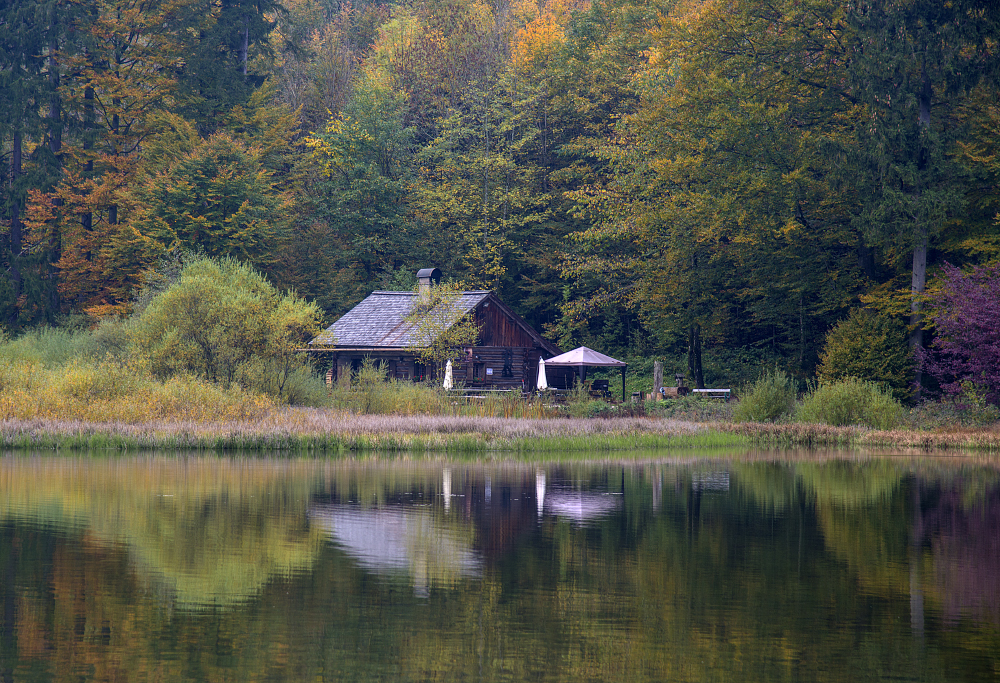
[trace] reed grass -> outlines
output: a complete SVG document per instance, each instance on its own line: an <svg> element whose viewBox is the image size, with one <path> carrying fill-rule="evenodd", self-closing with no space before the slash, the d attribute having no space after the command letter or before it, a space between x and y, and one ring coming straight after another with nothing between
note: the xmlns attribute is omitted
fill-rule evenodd
<svg viewBox="0 0 1000 683"><path fill-rule="evenodd" d="M925 451L1000 451L1000 429L941 432L910 430L876 430L862 426L839 427L817 424L792 424L719 422L706 425L672 420L644 418L595 419L578 418L542 419L468 416L438 416L360 415L344 411L300 408L278 408L254 419L234 419L209 421L170 419L149 422L95 421L60 419L8 419L0 421L0 447L9 449L98 450L121 452L157 449L181 452L260 453L333 457L423 454L486 456L494 452L526 456L533 454L578 452L583 454L733 447L859 447L919 449Z"/></svg>
<svg viewBox="0 0 1000 683"><path fill-rule="evenodd" d="M769 446L840 447L860 447L918 449L926 451L950 451L961 450L1000 451L1000 425L987 429L956 429L951 431L898 429L880 430L862 426L836 426L814 423L775 424L771 423L712 423L710 429L743 436L754 443Z"/></svg>
<svg viewBox="0 0 1000 683"><path fill-rule="evenodd" d="M709 446L718 444L733 445L742 440L732 435L711 435L703 426L675 421L628 418L612 420L507 418L503 417L359 415L343 411L283 407L255 420L163 420L140 423L117 421L96 422L64 419L8 419L0 421L0 446L7 448L58 449L107 449L119 451L161 449L184 451L247 452L267 451L330 455L417 452L450 453L483 453L493 451L528 452L572 450L593 451L617 451L645 448Z"/></svg>
<svg viewBox="0 0 1000 683"><path fill-rule="evenodd" d="M0 345L0 446L5 448L114 452L157 449L174 451L259 452L332 456L428 453L477 456L498 452L529 456L535 453L604 453L753 445L776 446L833 446L917 448L927 450L1000 450L1000 427L919 430L919 419L907 429L879 430L865 426L840 427L818 424L786 424L732 423L732 408L720 402L694 400L659 402L641 410L595 410L587 396L574 403L582 417L566 417L567 410L512 394L494 394L473 402L435 386L383 380L381 374L350 389L330 392L331 409L282 407L266 395L242 389L235 383L227 388L181 373L163 381L152 377L141 360L80 355L79 338L46 331L35 336L35 346L22 341ZM670 415L663 407L681 411Z"/></svg>
<svg viewBox="0 0 1000 683"><path fill-rule="evenodd" d="M234 384L226 388L186 375L177 375L165 381L153 379L140 364L110 360L95 362L76 360L54 367L47 367L39 362L15 362L0 359L0 420L64 420L103 423L115 422L134 423L162 419L205 421L238 419L255 420L275 409L275 402L265 395L247 391Z"/></svg>

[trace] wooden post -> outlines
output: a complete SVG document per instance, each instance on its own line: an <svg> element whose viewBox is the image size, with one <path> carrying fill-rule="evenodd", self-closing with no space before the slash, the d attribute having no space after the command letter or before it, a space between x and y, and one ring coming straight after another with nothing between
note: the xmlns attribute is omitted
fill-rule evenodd
<svg viewBox="0 0 1000 683"><path fill-rule="evenodd" d="M663 366L661 361L654 361L653 380L653 389L654 399L659 399L661 396L661 389L663 386Z"/></svg>

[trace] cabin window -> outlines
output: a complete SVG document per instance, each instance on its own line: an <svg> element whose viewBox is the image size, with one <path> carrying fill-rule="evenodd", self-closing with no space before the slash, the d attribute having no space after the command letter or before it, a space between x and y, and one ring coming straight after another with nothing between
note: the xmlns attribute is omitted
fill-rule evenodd
<svg viewBox="0 0 1000 683"><path fill-rule="evenodd" d="M414 364L414 371L413 380L416 382L425 381L427 377L427 367L424 363L417 361Z"/></svg>
<svg viewBox="0 0 1000 683"><path fill-rule="evenodd" d="M473 381L482 381L485 376L485 363L474 363L472 366L472 377Z"/></svg>

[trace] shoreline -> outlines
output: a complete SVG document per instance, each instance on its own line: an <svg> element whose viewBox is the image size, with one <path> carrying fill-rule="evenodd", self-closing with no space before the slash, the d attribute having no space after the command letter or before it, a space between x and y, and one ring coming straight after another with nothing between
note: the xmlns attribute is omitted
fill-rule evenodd
<svg viewBox="0 0 1000 683"><path fill-rule="evenodd" d="M835 427L819 424L797 424L695 422L658 418L525 418L376 415L356 415L339 410L285 408L255 421L243 420L196 421L166 420L140 423L42 419L0 420L0 446L7 450L98 451L121 453L152 450L227 453L256 453L273 452L311 456L340 456L407 453L478 454L499 453L522 454L579 451L599 453L729 447L842 447L918 449L927 452L967 451L986 452L1000 451L1000 428L947 431L897 430L880 431L862 427Z"/></svg>

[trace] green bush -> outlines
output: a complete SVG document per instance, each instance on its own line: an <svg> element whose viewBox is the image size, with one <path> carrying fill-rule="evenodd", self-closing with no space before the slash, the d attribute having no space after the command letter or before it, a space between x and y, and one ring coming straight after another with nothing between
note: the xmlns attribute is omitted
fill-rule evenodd
<svg viewBox="0 0 1000 683"><path fill-rule="evenodd" d="M756 422L773 421L792 412L797 393L795 380L783 371L776 369L763 375L741 393L741 397L733 413L733 420L740 422Z"/></svg>
<svg viewBox="0 0 1000 683"><path fill-rule="evenodd" d="M896 400L907 401L912 397L911 385L914 375L914 360L908 344L906 327L902 322L867 309L854 309L828 333L817 371L817 375L821 383L830 384L852 377L864 379L889 387Z"/></svg>
<svg viewBox="0 0 1000 683"><path fill-rule="evenodd" d="M287 357L282 359L252 358L238 367L234 380L237 384L251 391L262 393L277 399L284 404L317 407L329 405L329 394L324 380L313 369L305 357Z"/></svg>
<svg viewBox="0 0 1000 683"><path fill-rule="evenodd" d="M148 362L150 371L162 380L177 374L188 373L226 387L235 382L247 389L264 391L275 397L281 396L283 387L291 375L302 372L307 362L297 351L319 331L319 311L316 305L305 301L292 294L281 294L258 272L250 266L232 259L213 259L195 257L184 265L177 280L148 302L143 310L127 322L125 329L131 354ZM277 378L265 377L270 373L280 374Z"/></svg>
<svg viewBox="0 0 1000 683"><path fill-rule="evenodd" d="M905 410L889 389L873 382L851 377L839 382L821 384L808 393L798 408L796 415L796 421L828 424L836 426L863 425L878 429L891 429L897 426L903 417Z"/></svg>
<svg viewBox="0 0 1000 683"><path fill-rule="evenodd" d="M666 418L698 422L728 421L733 419L734 405L733 401L726 401L715 399L701 398L697 395L692 394L687 396L658 401L646 402L646 409L649 415Z"/></svg>
<svg viewBox="0 0 1000 683"><path fill-rule="evenodd" d="M64 364L74 359L89 356L94 348L91 332L84 330L73 330L62 328L42 327L27 332L16 338L0 345L0 358L30 363L37 363L46 368L53 368Z"/></svg>

